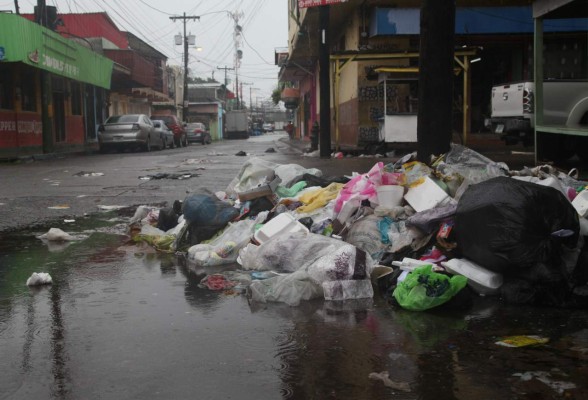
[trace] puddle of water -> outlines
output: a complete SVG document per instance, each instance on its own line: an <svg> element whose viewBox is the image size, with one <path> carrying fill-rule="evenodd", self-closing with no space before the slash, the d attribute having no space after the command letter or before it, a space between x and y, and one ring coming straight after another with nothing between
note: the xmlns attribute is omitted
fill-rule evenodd
<svg viewBox="0 0 588 400"><path fill-rule="evenodd" d="M224 269L191 270L181 258L128 242L126 222L133 213L127 210L105 213L56 226L69 233L87 235L86 239L53 250L37 238L48 226L4 235L0 241L0 351L4 361L0 366L0 389L6 398L53 398L76 399L131 398L276 399L391 399L552 398L585 398L588 349L586 310L577 311L504 306L491 298L479 298L468 311L411 312L393 309L381 299L346 302L307 301L294 308L283 304L250 304L245 296L233 292L212 291L198 286L205 274ZM512 349L495 345L501 337L534 334L551 338L547 345ZM28 289L24 283L32 272L50 272L54 285ZM409 392L386 387L382 381L371 379L369 374L387 372L389 379L409 386Z"/></svg>

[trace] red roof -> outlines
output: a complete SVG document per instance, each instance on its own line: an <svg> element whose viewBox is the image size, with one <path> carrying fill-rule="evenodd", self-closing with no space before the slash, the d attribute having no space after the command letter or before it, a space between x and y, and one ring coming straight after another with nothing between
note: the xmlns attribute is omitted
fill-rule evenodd
<svg viewBox="0 0 588 400"><path fill-rule="evenodd" d="M128 49L128 41L126 33L120 30L106 12L97 12L95 13L58 14L58 18L63 21L63 25L59 25L57 30L62 36L70 38L76 36L84 38L90 38L101 37L106 39L114 44L121 49ZM34 20L34 14L22 14L22 16L32 21Z"/></svg>

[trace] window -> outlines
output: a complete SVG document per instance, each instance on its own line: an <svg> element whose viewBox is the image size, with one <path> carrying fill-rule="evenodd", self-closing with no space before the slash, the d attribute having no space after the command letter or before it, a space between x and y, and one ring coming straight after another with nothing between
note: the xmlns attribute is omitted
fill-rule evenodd
<svg viewBox="0 0 588 400"><path fill-rule="evenodd" d="M37 112L36 86L36 81L35 77L36 75L34 71L29 71L21 73L21 94L22 110L26 111Z"/></svg>
<svg viewBox="0 0 588 400"><path fill-rule="evenodd" d="M71 90L70 95L71 111L72 115L82 115L81 86L78 82L71 82L70 85Z"/></svg>

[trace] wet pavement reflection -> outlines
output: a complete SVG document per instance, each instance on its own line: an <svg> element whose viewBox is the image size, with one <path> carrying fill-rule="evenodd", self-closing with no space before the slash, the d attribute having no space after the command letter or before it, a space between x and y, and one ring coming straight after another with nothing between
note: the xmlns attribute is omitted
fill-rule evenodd
<svg viewBox="0 0 588 400"><path fill-rule="evenodd" d="M586 311L506 306L491 298L477 298L467 310L441 310L422 313L393 309L378 295L374 300L341 302L307 301L294 308L283 304L251 303L239 290L213 291L199 286L201 278L220 269L195 269L175 255L157 253L147 245L131 243L127 234L128 215L110 212L57 227L85 238L55 248L37 239L48 227L2 234L0 238L0 351L3 361L0 367L0 399L187 399L521 399L588 398L588 328ZM501 338L515 335L537 335L549 338L548 344L510 349L495 344ZM24 283L33 272L50 272L54 284L30 289Z"/></svg>

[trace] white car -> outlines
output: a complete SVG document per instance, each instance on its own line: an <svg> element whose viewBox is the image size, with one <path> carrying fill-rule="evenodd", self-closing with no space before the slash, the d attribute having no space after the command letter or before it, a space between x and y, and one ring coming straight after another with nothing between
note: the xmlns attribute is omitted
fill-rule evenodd
<svg viewBox="0 0 588 400"><path fill-rule="evenodd" d="M273 132L274 130L274 124L272 123L264 123L262 126L263 133L264 132Z"/></svg>

